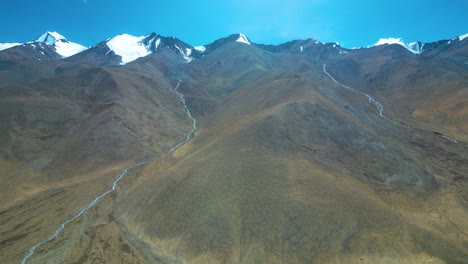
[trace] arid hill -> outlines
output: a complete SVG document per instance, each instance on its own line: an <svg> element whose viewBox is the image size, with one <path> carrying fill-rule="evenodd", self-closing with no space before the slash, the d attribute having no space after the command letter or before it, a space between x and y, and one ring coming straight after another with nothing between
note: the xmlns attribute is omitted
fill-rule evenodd
<svg viewBox="0 0 468 264"><path fill-rule="evenodd" d="M233 35L208 45L189 62L174 48L183 43L176 40L147 56L119 67L119 55L100 60L105 47L90 49L66 59L39 60L0 53L0 178L3 187L0 196L0 259L5 263L149 263L468 263L468 117L468 39L454 42L452 47L435 43L427 53L414 54L397 44L349 51L333 43L326 44L312 40L294 41L278 46L254 44L245 37L242 43L234 40L244 35ZM94 205L91 200L105 193ZM196 126L195 135L188 133Z"/></svg>

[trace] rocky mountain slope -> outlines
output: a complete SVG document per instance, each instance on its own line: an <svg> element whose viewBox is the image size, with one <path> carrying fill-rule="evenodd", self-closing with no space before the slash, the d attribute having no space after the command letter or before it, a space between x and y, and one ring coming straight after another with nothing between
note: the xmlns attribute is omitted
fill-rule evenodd
<svg viewBox="0 0 468 264"><path fill-rule="evenodd" d="M235 34L200 47L194 47L178 39L152 34L140 38L121 34L67 58L56 56L43 61L30 45L38 45L57 53L49 44L33 43L0 51L0 177L4 187L0 195L0 258L6 263L393 263L464 263L468 261L468 181L468 39L435 42L416 54L401 45L382 45L361 49L346 49L335 43L324 43L314 40L296 40L277 46L257 44L244 35Z"/></svg>

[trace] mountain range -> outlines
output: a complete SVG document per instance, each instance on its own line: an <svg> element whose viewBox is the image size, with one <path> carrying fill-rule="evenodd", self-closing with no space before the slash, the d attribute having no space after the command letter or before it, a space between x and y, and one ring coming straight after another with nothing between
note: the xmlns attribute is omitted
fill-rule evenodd
<svg viewBox="0 0 468 264"><path fill-rule="evenodd" d="M165 37L154 33L144 36L138 37L126 34L122 34L106 40L91 47L87 47L67 40L64 36L56 32L47 31L34 41L23 43L0 43L0 51L8 48L8 52L3 53L4 58L54 60L68 58L72 61L80 61L84 60L88 62L92 56L97 63L103 65L124 65L135 60L146 56L166 47L188 62L207 54L220 46L233 41L250 45L251 43L247 36L241 34L234 34L216 41L210 44L194 47L174 37ZM468 36L468 33L448 40L442 40L429 43L415 42L408 43L402 42L400 38L381 38L374 46L395 44L404 47L409 51L416 54L438 54L442 50L449 49L461 42ZM303 52L304 47L309 47L314 44L319 45L330 45L341 54L348 52L358 48L349 49L343 48L337 43L323 43L316 40L307 39L294 41L277 46L258 44L253 43L253 46L272 52L284 52L283 48L289 49L293 43L299 46L287 51L290 52Z"/></svg>
<svg viewBox="0 0 468 264"><path fill-rule="evenodd" d="M347 49L336 43L324 43L314 39L294 40L278 45L257 44L243 34L234 34L202 46L193 46L175 37L165 37L155 33L139 37L122 34L88 47L70 41L56 32L46 32L34 41L26 43L0 43L0 263L468 263L468 72L468 35L428 43L404 43L399 39L382 39L372 47Z"/></svg>

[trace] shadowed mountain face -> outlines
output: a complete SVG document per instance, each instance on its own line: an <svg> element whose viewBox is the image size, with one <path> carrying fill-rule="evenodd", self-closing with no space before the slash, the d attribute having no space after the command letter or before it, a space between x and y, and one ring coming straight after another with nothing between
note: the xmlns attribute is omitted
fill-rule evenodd
<svg viewBox="0 0 468 264"><path fill-rule="evenodd" d="M415 55L398 45L385 45L367 49L347 50L335 44L325 44L311 40L295 41L278 46L269 46L236 41L240 35L234 35L205 46L205 51L188 64L170 45L183 46L176 41L147 56L121 67L96 66L99 45L67 59L39 64L32 61L0 60L0 76L6 80L0 87L0 177L7 187L1 194L0 213L1 230L0 257L8 263L18 263L32 246L37 245L28 263L319 263L463 263L468 261L467 185L468 165L468 66L462 62L468 40L459 41L452 48L434 53ZM40 244L88 202L107 190L125 167L129 168L119 186L83 215L68 223L57 237ZM192 125L190 115L196 118L197 130L193 138L172 152L171 147L185 142ZM148 163L132 168L142 159Z"/></svg>
<svg viewBox="0 0 468 264"><path fill-rule="evenodd" d="M3 62L3 60L57 60L61 58L59 54L50 47L44 43L38 42L33 43L29 43L13 47L6 50L0 52L0 58Z"/></svg>

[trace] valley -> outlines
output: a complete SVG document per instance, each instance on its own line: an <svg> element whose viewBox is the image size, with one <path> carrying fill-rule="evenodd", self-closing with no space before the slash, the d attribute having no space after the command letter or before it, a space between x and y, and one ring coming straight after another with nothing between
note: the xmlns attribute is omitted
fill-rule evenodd
<svg viewBox="0 0 468 264"><path fill-rule="evenodd" d="M466 263L468 259L468 66L462 62L468 58L468 38L434 42L418 55L401 45L386 45L357 49L346 49L334 43L323 43L312 39L298 40L275 46L256 44L242 34L234 34L201 47L194 47L178 39L153 33L143 37L118 36L66 57L58 52L67 41L61 34L44 34L45 43L19 45L0 51L0 107L0 179L4 187L0 195L0 258L2 263L362 263ZM122 53L122 48L135 47L135 52ZM62 38L60 48L53 46Z"/></svg>

